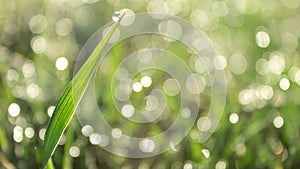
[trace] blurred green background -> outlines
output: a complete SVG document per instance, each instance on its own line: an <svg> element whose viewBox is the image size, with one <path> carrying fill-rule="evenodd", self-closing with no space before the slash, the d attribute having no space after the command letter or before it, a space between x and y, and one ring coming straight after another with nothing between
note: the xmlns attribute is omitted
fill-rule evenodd
<svg viewBox="0 0 300 169"><path fill-rule="evenodd" d="M42 150L44 133L55 104L64 88L73 76L73 68L80 49L90 36L98 29L110 21L114 11L124 8L128 8L135 12L163 12L184 18L206 33L214 45L227 78L227 97L226 106L219 127L209 140L202 145L197 140L201 126L196 124L187 137L177 146L162 155L143 159L135 159L120 157L103 150L98 146L93 145L88 133L81 127L76 118L73 119L54 154L53 159L56 168L114 168L131 169L166 168L177 169L208 168L223 169L230 168L243 169L250 168L265 169L300 168L299 124L300 62L299 48L300 26L300 0L226 0L222 1L206 0L72 0L0 0L0 160L0 168L40 168L42 160ZM147 36L134 37L115 47L110 54L115 55L124 55L141 48L167 45L169 50L180 55L186 54L178 50L177 42L164 42L163 37ZM102 88L98 88L101 94L100 102L108 111L113 104L109 92L105 92L105 83ZM118 59L106 60L112 70L118 65L122 58L114 57ZM110 79L111 75L100 70L101 74L96 79ZM203 102L209 104L209 92L203 92ZM114 116L108 116L109 121L115 122ZM195 67L193 60L189 60L190 67Z"/></svg>

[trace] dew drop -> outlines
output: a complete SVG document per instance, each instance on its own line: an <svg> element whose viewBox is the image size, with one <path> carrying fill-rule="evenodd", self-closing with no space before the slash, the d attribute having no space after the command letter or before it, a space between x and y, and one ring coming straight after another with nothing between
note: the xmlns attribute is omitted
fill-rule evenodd
<svg viewBox="0 0 300 169"><path fill-rule="evenodd" d="M127 26L133 23L135 19L135 13L130 9L126 8L124 9L123 9L119 11L114 12L112 16L112 18L113 22L120 23L120 25L125 26ZM122 22L121 20L122 17Z"/></svg>
<svg viewBox="0 0 300 169"><path fill-rule="evenodd" d="M114 22L118 23L120 20L120 16L121 12L119 11L115 11L112 16L112 18L113 22Z"/></svg>

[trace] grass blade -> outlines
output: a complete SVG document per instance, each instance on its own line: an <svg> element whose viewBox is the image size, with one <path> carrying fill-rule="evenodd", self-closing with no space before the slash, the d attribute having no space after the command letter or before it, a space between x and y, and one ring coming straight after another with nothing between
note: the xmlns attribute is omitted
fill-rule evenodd
<svg viewBox="0 0 300 169"><path fill-rule="evenodd" d="M50 158L48 161L47 165L47 169L55 169L52 159Z"/></svg>
<svg viewBox="0 0 300 169"><path fill-rule="evenodd" d="M43 167L45 167L50 157L52 156L61 136L68 125L70 121L73 116L76 109L92 76L95 71L97 64L99 60L99 56L105 46L108 42L113 33L117 27L119 23L114 23L108 32L96 47L87 60L83 65L76 75L67 86L61 96L57 103L56 107L48 125L45 136L45 140L44 144L43 155L44 160L43 163ZM125 14L126 13L121 13L119 22Z"/></svg>

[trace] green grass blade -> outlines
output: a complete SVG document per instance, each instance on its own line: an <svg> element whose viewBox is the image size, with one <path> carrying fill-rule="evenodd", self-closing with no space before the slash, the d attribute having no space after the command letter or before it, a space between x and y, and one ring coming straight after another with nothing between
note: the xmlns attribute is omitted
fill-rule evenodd
<svg viewBox="0 0 300 169"><path fill-rule="evenodd" d="M52 117L51 118L46 131L45 138L43 153L43 157L44 159L43 163L43 167L45 167L50 157L52 156L61 136L68 125L70 121L73 116L76 109L92 76L96 69L97 64L99 60L99 56L105 46L108 42L113 33L117 27L119 23L114 23L104 38L100 42L91 54L87 60L76 75L72 80L67 86L58 101ZM120 19L125 15L120 16Z"/></svg>
<svg viewBox="0 0 300 169"><path fill-rule="evenodd" d="M47 163L47 164L46 168L49 169L55 169L52 159L50 158Z"/></svg>
<svg viewBox="0 0 300 169"><path fill-rule="evenodd" d="M5 153L7 153L8 149L9 145L8 147L7 137L4 129L3 126L0 126L0 150Z"/></svg>

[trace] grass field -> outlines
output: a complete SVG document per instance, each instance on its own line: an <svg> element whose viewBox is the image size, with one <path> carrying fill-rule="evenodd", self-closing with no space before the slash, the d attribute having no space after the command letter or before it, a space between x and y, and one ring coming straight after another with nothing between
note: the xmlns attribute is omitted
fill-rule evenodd
<svg viewBox="0 0 300 169"><path fill-rule="evenodd" d="M300 0L225 0L221 1L197 0L130 0L126 1L116 0L29 0L25 1L15 0L0 0L0 168L15 169L42 168L43 162L45 132L58 100L66 87L79 69L82 57L86 57L84 49L91 52L90 46L84 46L90 37L100 28L112 21L113 12L127 7L137 15L144 12L161 12L184 19L205 34L210 41L216 56L207 56L204 52L201 60L188 45L182 43L182 37L176 40L164 37L158 34L142 34L129 37L114 45L103 58L96 69L86 93L94 93L92 102L88 97L84 97L76 112L82 121L75 115L60 139L51 160L54 165L47 168L103 169L101 168L144 169L152 168L191 169L213 168L218 169L268 169L296 169L300 167L300 153L299 138L300 122L299 117L300 103L299 99L300 87L300 50L299 46L300 30ZM178 116L190 116L190 113L197 113L191 129L180 143L164 153L145 158L129 158L119 156L100 147L113 142L106 137L111 134L113 138L118 138L120 133L136 137L150 137L166 131L175 121ZM183 89L180 80L168 72L158 68L159 64L168 67L171 72L184 72L186 65L196 79L196 85L191 81L186 81L187 91L193 93L200 108L196 111L183 113L181 105ZM129 121L131 106L139 111L156 109L163 111L161 116L148 124ZM104 119L115 130L105 136L106 130L100 127L99 132L84 124L85 117L98 126L98 116L93 114L94 108L90 105L93 103L100 108ZM223 110L220 120L211 136L206 141L201 141L202 134L215 124L214 119L205 118L211 106ZM220 101L213 102L213 85L219 83L226 86L226 98L224 110ZM159 53L148 58L145 49L158 48L170 53ZM174 25L161 29L177 37L180 31ZM219 78L211 79L211 73L215 71L224 72L226 82ZM123 142L114 142L126 148L131 143ZM129 84L129 89L121 85L120 83ZM150 142L143 151L149 151ZM145 55L140 55L140 50L144 50ZM122 24L116 28L121 32ZM99 41L91 44L95 47ZM182 129L188 124L182 123ZM140 25L133 25L138 29ZM126 103L127 107L121 106Z"/></svg>

